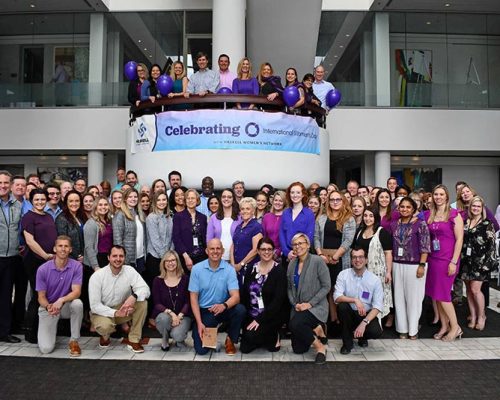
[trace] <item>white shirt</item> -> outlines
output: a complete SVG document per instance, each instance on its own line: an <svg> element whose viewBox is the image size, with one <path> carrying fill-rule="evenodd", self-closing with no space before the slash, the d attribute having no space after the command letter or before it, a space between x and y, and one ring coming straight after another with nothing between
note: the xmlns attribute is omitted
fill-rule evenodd
<svg viewBox="0 0 500 400"><path fill-rule="evenodd" d="M135 220L137 229L136 230L136 259L140 259L140 258L144 257L144 228L142 223L140 220L138 215L136 215Z"/></svg>
<svg viewBox="0 0 500 400"><path fill-rule="evenodd" d="M231 234L231 226L234 220L230 217L225 217L221 222L221 239L220 237L224 250L224 254L222 255L222 259L227 260L231 259L230 258L230 249L233 242Z"/></svg>
<svg viewBox="0 0 500 400"><path fill-rule="evenodd" d="M327 109L328 109L327 105L326 104L326 96L329 91L333 89L334 89L334 87L330 82L322 80L323 81L317 82L316 79L313 83L313 92L318 98L321 102L322 104L322 108Z"/></svg>
<svg viewBox="0 0 500 400"><path fill-rule="evenodd" d="M113 317L116 311L113 307L120 306L132 293L132 289L137 297L137 301L143 301L150 296L150 292L149 288L144 280L134 268L125 264L119 274L113 275L111 268L108 264L107 266L93 273L89 282L89 295L90 307L93 314L109 317Z"/></svg>

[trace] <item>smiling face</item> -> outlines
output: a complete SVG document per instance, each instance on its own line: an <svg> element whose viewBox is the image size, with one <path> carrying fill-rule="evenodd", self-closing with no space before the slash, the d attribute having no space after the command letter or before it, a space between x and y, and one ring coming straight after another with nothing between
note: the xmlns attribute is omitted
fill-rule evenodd
<svg viewBox="0 0 500 400"><path fill-rule="evenodd" d="M221 195L221 202L223 207L227 209L232 207L233 200L233 196L232 192L228 191L229 190L224 190Z"/></svg>
<svg viewBox="0 0 500 400"><path fill-rule="evenodd" d="M161 191L166 192L166 188L164 182L160 181L157 181L154 186L153 188L153 192L155 193Z"/></svg>
<svg viewBox="0 0 500 400"><path fill-rule="evenodd" d="M198 66L200 70L204 70L206 69L208 65L208 61L207 57L203 56L200 56L196 61Z"/></svg>
<svg viewBox="0 0 500 400"><path fill-rule="evenodd" d="M482 216L483 212L483 205L481 201L479 200L474 200L470 206L470 212L473 217L478 217Z"/></svg>
<svg viewBox="0 0 500 400"><path fill-rule="evenodd" d="M275 212L279 212L283 210L284 206L284 200L280 195L276 194L275 193L273 200L273 207Z"/></svg>
<svg viewBox="0 0 500 400"><path fill-rule="evenodd" d="M407 200L402 200L399 204L398 210L402 218L411 218L415 212L415 210L411 202Z"/></svg>
<svg viewBox="0 0 500 400"><path fill-rule="evenodd" d="M221 56L218 60L218 63L220 71L224 72L228 70L230 63L229 58L225 56Z"/></svg>
<svg viewBox="0 0 500 400"><path fill-rule="evenodd" d="M316 197L310 197L308 201L308 208L312 210L315 215L319 212L320 208L320 202L318 198Z"/></svg>
<svg viewBox="0 0 500 400"><path fill-rule="evenodd" d="M83 201L83 207L85 212L90 213L92 210L94 203L95 200L93 195L89 194L88 194L84 196Z"/></svg>
<svg viewBox="0 0 500 400"><path fill-rule="evenodd" d="M323 80L324 78L325 71L323 66L317 66L314 71L314 76L317 82L319 82Z"/></svg>
<svg viewBox="0 0 500 400"><path fill-rule="evenodd" d="M269 78L272 74L272 70L270 66L268 65L264 65L261 70L261 76L264 78Z"/></svg>
<svg viewBox="0 0 500 400"><path fill-rule="evenodd" d="M67 195L66 203L69 210L73 215L77 215L76 214L79 209L81 205L80 195L79 197L76 193L71 193Z"/></svg>
<svg viewBox="0 0 500 400"><path fill-rule="evenodd" d="M97 214L100 216L106 216L108 213L110 209L110 207L108 201L105 199L99 199L96 208Z"/></svg>
<svg viewBox="0 0 500 400"><path fill-rule="evenodd" d="M256 198L257 206L257 210L260 211L264 211L266 208L268 204L268 202L267 197L262 194L258 194Z"/></svg>
<svg viewBox="0 0 500 400"><path fill-rule="evenodd" d="M373 212L369 210L365 210L363 214L363 221L366 226L366 227L370 227L374 225L375 220Z"/></svg>
<svg viewBox="0 0 500 400"><path fill-rule="evenodd" d="M168 200L166 194L163 194L163 193L159 195L156 201L156 207L158 210L163 211L166 209L168 202Z"/></svg>
<svg viewBox="0 0 500 400"><path fill-rule="evenodd" d="M385 192L383 192L378 195L378 205L385 208L389 206L391 200L389 194Z"/></svg>
<svg viewBox="0 0 500 400"><path fill-rule="evenodd" d="M118 192L114 192L112 196L112 202L113 206L117 209L120 208L122 200L122 196L123 196L121 192L117 191Z"/></svg>
<svg viewBox="0 0 500 400"><path fill-rule="evenodd" d="M461 189L461 198L463 202L467 203L472 199L473 195L473 193L469 187L465 186Z"/></svg>
<svg viewBox="0 0 500 400"><path fill-rule="evenodd" d="M141 205L141 209L146 212L148 212L150 208L151 202L148 196L142 196L140 201Z"/></svg>
<svg viewBox="0 0 500 400"><path fill-rule="evenodd" d="M190 210L194 210L196 208L197 204L197 199L198 201L196 194L193 192L187 192L185 196L186 207Z"/></svg>
<svg viewBox="0 0 500 400"><path fill-rule="evenodd" d="M184 70L183 65L179 63L175 63L173 68L175 76L178 77L179 77L183 74Z"/></svg>
<svg viewBox="0 0 500 400"><path fill-rule="evenodd" d="M352 211L354 216L360 216L362 215L364 210L364 206L361 200L359 199L354 199L351 205Z"/></svg>
<svg viewBox="0 0 500 400"><path fill-rule="evenodd" d="M249 73L250 68L250 64L249 60L246 59L242 61L241 68L241 72L247 74Z"/></svg>
<svg viewBox="0 0 500 400"><path fill-rule="evenodd" d="M290 192L290 201L291 199L293 205L297 205L302 203L302 199L304 198L304 194L302 189L301 186L296 185L291 187Z"/></svg>
<svg viewBox="0 0 500 400"><path fill-rule="evenodd" d="M253 216L255 212L255 209L248 203L241 203L240 206L240 215L243 221L245 222L250 220Z"/></svg>
<svg viewBox="0 0 500 400"><path fill-rule="evenodd" d="M161 73L161 69L156 66L154 66L151 71L151 77L155 80L157 80L159 77Z"/></svg>
<svg viewBox="0 0 500 400"><path fill-rule="evenodd" d="M295 253L297 257L301 258L301 259L305 257L309 251L310 246L303 235L298 237L292 242L292 246Z"/></svg>
<svg viewBox="0 0 500 400"><path fill-rule="evenodd" d="M274 247L271 244L267 243L261 243L260 247L258 249L258 253L261 261L266 262L264 263L270 262L273 258L274 251Z"/></svg>
<svg viewBox="0 0 500 400"><path fill-rule="evenodd" d="M47 202L47 198L46 198L45 194L36 194L33 196L32 203L34 210L39 213L43 212Z"/></svg>
<svg viewBox="0 0 500 400"><path fill-rule="evenodd" d="M218 209L219 205L219 202L217 198L211 198L209 202L208 203L208 207L211 212L212 213L216 213Z"/></svg>
<svg viewBox="0 0 500 400"><path fill-rule="evenodd" d="M125 201L127 206L130 208L134 208L137 206L138 202L138 194L135 192L130 192L128 196Z"/></svg>
<svg viewBox="0 0 500 400"><path fill-rule="evenodd" d="M448 197L444 189L442 188L439 188L435 189L432 195L433 200L434 204L438 207L446 205L447 201L448 201Z"/></svg>
<svg viewBox="0 0 500 400"><path fill-rule="evenodd" d="M291 68L289 68L286 72L286 79L287 83L293 83L297 80L297 76L295 72L296 71Z"/></svg>
<svg viewBox="0 0 500 400"><path fill-rule="evenodd" d="M174 200L176 205L183 207L185 206L185 196L183 190L179 188L180 189L176 189L174 195Z"/></svg>

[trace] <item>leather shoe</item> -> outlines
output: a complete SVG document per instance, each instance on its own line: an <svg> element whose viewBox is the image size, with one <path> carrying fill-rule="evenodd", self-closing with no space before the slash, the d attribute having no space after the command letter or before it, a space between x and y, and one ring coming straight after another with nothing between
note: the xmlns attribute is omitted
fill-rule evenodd
<svg viewBox="0 0 500 400"><path fill-rule="evenodd" d="M108 348L110 344L111 341L109 337L106 340L104 336L100 336L99 345L100 348Z"/></svg>
<svg viewBox="0 0 500 400"><path fill-rule="evenodd" d="M358 343L359 347L365 348L363 347L368 347L368 340L363 338L362 338L358 340Z"/></svg>
<svg viewBox="0 0 500 400"><path fill-rule="evenodd" d="M144 351L144 350L143 346L139 343L135 343L129 342L128 346L127 344L128 349L135 353L143 353Z"/></svg>
<svg viewBox="0 0 500 400"><path fill-rule="evenodd" d="M21 339L15 336L11 335L8 335L0 337L0 342L13 343L20 343L21 341Z"/></svg>
<svg viewBox="0 0 500 400"><path fill-rule="evenodd" d="M320 365L322 365L326 363L326 355L323 353L319 352L316 354L315 363L315 364Z"/></svg>
<svg viewBox="0 0 500 400"><path fill-rule="evenodd" d="M81 349L78 342L75 340L73 340L69 342L69 349L70 357L79 357L81 354Z"/></svg>
<svg viewBox="0 0 500 400"><path fill-rule="evenodd" d="M344 355L350 354L352 349L352 347L349 347L345 345L343 345L340 350L340 353Z"/></svg>
<svg viewBox="0 0 500 400"><path fill-rule="evenodd" d="M236 350L235 346L231 339L228 336L225 341L225 351L227 355L235 355L237 351Z"/></svg>

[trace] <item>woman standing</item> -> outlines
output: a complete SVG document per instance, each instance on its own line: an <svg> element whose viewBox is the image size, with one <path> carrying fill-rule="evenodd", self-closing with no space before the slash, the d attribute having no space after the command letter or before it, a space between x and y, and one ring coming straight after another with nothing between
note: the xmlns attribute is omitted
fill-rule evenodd
<svg viewBox="0 0 500 400"><path fill-rule="evenodd" d="M121 208L121 204L123 196L123 193L119 190L114 190L111 194L111 215L114 216Z"/></svg>
<svg viewBox="0 0 500 400"><path fill-rule="evenodd" d="M327 296L330 291L331 283L328 269L323 259L319 256L309 254L310 244L308 235L297 233L292 239L292 245L297 255L290 263L287 270L288 292L288 298L292 308L289 324L289 328L292 334L291 341L294 353L302 354L308 351L312 344L317 352L315 362L319 364L324 364L326 360L326 346L327 340L321 324L326 322L328 315L328 305Z"/></svg>
<svg viewBox="0 0 500 400"><path fill-rule="evenodd" d="M247 319L244 323L240 348L242 353L249 353L259 347L264 347L269 351L274 352L280 349L279 329L287 319L288 315L286 304L286 274L284 270L273 258L275 248L272 240L265 237L259 240L257 247L260 260L252 268L248 269L241 292L241 302L248 311Z"/></svg>
<svg viewBox="0 0 500 400"><path fill-rule="evenodd" d="M487 218L485 208L484 201L480 196L476 196L471 199L464 231L464 241L461 254L461 277L465 282L467 293L467 299L470 313L469 328L481 331L484 329L486 320L484 295L481 290L482 283L488 279L495 261L495 250L496 240L495 232L493 225Z"/></svg>
<svg viewBox="0 0 500 400"><path fill-rule="evenodd" d="M84 264L89 266L95 271L107 265L108 261L107 257L113 244L113 237L111 219L110 205L106 197L98 197L95 203L90 217L85 224L83 229L85 246L84 251Z"/></svg>
<svg viewBox="0 0 500 400"><path fill-rule="evenodd" d="M262 226L258 223L254 217L256 206L256 200L250 197L245 197L239 202L240 210L241 222L236 229L233 236L233 244L231 248L230 261L237 273L238 280L241 288L246 274L247 270L251 268L257 260L257 245L262 236Z"/></svg>
<svg viewBox="0 0 500 400"><path fill-rule="evenodd" d="M187 92L187 88L189 81L186 75L184 65L181 61L177 61L173 63L171 70L170 75L173 80L173 87L172 92L168 93L168 98L181 97ZM185 110L193 107L189 104L177 104L169 107L170 110Z"/></svg>
<svg viewBox="0 0 500 400"><path fill-rule="evenodd" d="M344 269L350 268L350 259L349 250L352 244L354 238L356 227L355 222L346 199L339 191L334 191L329 194L327 206L326 210L326 214L320 216L315 225L315 229L314 242L317 256L318 254L328 266L331 283L331 289L328 299L330 314L330 322L338 322L336 305L333 300L333 290L339 273Z"/></svg>
<svg viewBox="0 0 500 400"><path fill-rule="evenodd" d="M140 208L141 208L144 215L146 218L149 214L151 205L151 201L150 196L146 193L141 193L139 197L140 197L140 201L139 199L140 204Z"/></svg>
<svg viewBox="0 0 500 400"><path fill-rule="evenodd" d="M82 263L84 260L84 245L83 228L87 218L82 205L82 199L80 193L74 190L70 190L66 195L63 203L62 212L55 220L57 232L58 235L65 235L71 237L72 250L70 257ZM89 273L89 266L84 266L84 272Z"/></svg>
<svg viewBox="0 0 500 400"><path fill-rule="evenodd" d="M264 216L268 211L269 202L269 198L268 194L262 191L260 191L255 195L256 204L255 217L258 223L262 224L262 221Z"/></svg>
<svg viewBox="0 0 500 400"><path fill-rule="evenodd" d="M157 81L160 76L161 72L161 67L157 64L153 64L150 69L149 74L149 78L143 82L141 89L141 101L151 101L153 104L157 98L161 96L160 95L156 85Z"/></svg>
<svg viewBox="0 0 500 400"><path fill-rule="evenodd" d="M272 101L279 97L283 90L280 77L275 75L272 67L270 63L266 62L266 63L261 64L260 69L258 76L258 80L260 87L259 94L266 96L267 100Z"/></svg>
<svg viewBox="0 0 500 400"><path fill-rule="evenodd" d="M294 86L298 89L299 95L299 100L291 107L289 107L290 110L294 110L300 108L304 104L305 100L305 93L303 85L298 81L297 72L295 68L291 67L286 70L286 83L285 88L289 86Z"/></svg>
<svg viewBox="0 0 500 400"><path fill-rule="evenodd" d="M237 78L233 80L232 87L232 92L236 94L259 95L259 84L256 78L252 76L252 66L250 60L246 57L241 59L238 65L237 70ZM236 107L239 109L252 109L256 106L254 104L236 103Z"/></svg>
<svg viewBox="0 0 500 400"><path fill-rule="evenodd" d="M164 191L162 192L167 193L166 184L164 180L162 179L155 179L152 184L151 187L152 195L153 195L157 192Z"/></svg>
<svg viewBox="0 0 500 400"><path fill-rule="evenodd" d="M148 78L148 74L147 67L142 63L138 63L136 69L138 78L134 80L130 81L128 89L128 100L131 105L136 107L139 105L141 98L141 88L143 84Z"/></svg>
<svg viewBox="0 0 500 400"><path fill-rule="evenodd" d="M283 255L283 265L286 266L290 260L294 259L296 255L292 247L292 239L299 231L305 234L309 237L309 242L313 242L314 238L315 220L314 214L309 208L305 207L308 200L306 188L301 182L294 182L287 188L286 195L287 203L291 206L284 210L280 227L279 240Z"/></svg>
<svg viewBox="0 0 500 400"><path fill-rule="evenodd" d="M232 189L223 189L221 196L221 200L217 212L210 217L207 228L207 243L214 238L218 238L221 240L224 250L222 259L229 261L230 259L230 253L233 242L233 236L237 226L240 224L241 220L239 213L239 206L236 200Z"/></svg>
<svg viewBox="0 0 500 400"><path fill-rule="evenodd" d="M181 261L185 272L189 274L194 264L204 260L207 258L205 251L206 245L207 223L207 217L203 214L197 211L196 208L200 203L200 197L198 193L195 189L188 189L185 194L185 200L186 208L184 211L176 213L173 218L173 240L176 251L182 256Z"/></svg>
<svg viewBox="0 0 500 400"><path fill-rule="evenodd" d="M185 193L187 190L187 188L186 188L182 186L172 189L172 190L169 197L169 206L172 216L185 210L186 205L185 204Z"/></svg>
<svg viewBox="0 0 500 400"><path fill-rule="evenodd" d="M162 341L161 348L164 352L170 350L169 341L170 335L177 346L183 346L191 325L189 296L188 287L188 277L184 273L178 254L173 250L168 250L162 258L160 264L161 274L153 279L152 296L154 306L151 316L155 321L156 328L162 336Z"/></svg>
<svg viewBox="0 0 500 400"><path fill-rule="evenodd" d="M379 278L382 284L384 297L383 308L380 313L381 319L389 314L390 310L393 306L393 301L391 284L392 278L392 263L393 259L392 250L392 240L391 236L385 229L380 226L380 216L376 208L367 208L363 214L363 220L357 232L353 244L353 248L363 248L368 256L368 261L367 268Z"/></svg>
<svg viewBox="0 0 500 400"><path fill-rule="evenodd" d="M86 220L87 220L92 217L91 216L92 211L95 203L95 200L98 195L95 195L90 192L89 192L84 195L83 196L82 201L83 209L85 216Z"/></svg>
<svg viewBox="0 0 500 400"><path fill-rule="evenodd" d="M281 220L284 208L286 207L286 196L285 192L281 191L276 191L273 196L272 205L270 212L264 215L262 223L262 232L264 237L268 237L273 241L275 248L274 256L276 260L282 256L282 251L280 246L279 235Z"/></svg>
<svg viewBox="0 0 500 400"><path fill-rule="evenodd" d="M375 205L378 209L381 219L381 226L389 232L391 232L390 228L392 220L393 214L392 216L391 203L391 194L388 189L382 188L377 193L376 198Z"/></svg>
<svg viewBox="0 0 500 400"><path fill-rule="evenodd" d="M146 236L145 219L142 210L138 205L139 199L138 191L134 188L129 188L123 194L123 200L121 204L121 209L117 212L112 221L113 237L113 241L115 245L120 245L124 247L126 251L125 264L133 266L141 275L145 269L146 241Z"/></svg>
<svg viewBox="0 0 500 400"><path fill-rule="evenodd" d="M360 196L357 196L352 199L351 204L352 213L356 223L356 228L359 228L363 221L363 216L365 211L367 207L366 202L364 198Z"/></svg>
<svg viewBox="0 0 500 400"><path fill-rule="evenodd" d="M314 195L309 196L308 201L308 208L314 213L315 219L316 220L322 213L322 208L321 201L318 196Z"/></svg>
<svg viewBox="0 0 500 400"><path fill-rule="evenodd" d="M422 310L422 303L425 295L426 265L427 257L431 250L430 243L430 236L427 224L416 216L417 204L409 197L404 197L401 201L399 207L399 219L391 222L392 235L393 271L394 296L396 320L396 330L402 339L408 337L413 340L418 339L419 321Z"/></svg>
<svg viewBox="0 0 500 400"><path fill-rule="evenodd" d="M217 212L219 208L220 203L219 198L217 195L213 194L207 199L207 206L210 213L210 216Z"/></svg>
<svg viewBox="0 0 500 400"><path fill-rule="evenodd" d="M442 328L433 337L438 340L452 341L461 336L463 332L458 324L456 314L451 299L451 291L454 279L458 272L463 239L463 221L459 213L455 210L450 208L448 189L443 185L437 185L432 192L432 211L426 211L425 216L431 236L431 252L428 258L428 276L426 282L426 294L436 301Z"/></svg>

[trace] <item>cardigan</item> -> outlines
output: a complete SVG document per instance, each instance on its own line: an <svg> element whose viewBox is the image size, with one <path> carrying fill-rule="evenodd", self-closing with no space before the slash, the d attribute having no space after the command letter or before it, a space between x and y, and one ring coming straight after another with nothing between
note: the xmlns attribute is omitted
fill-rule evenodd
<svg viewBox="0 0 500 400"><path fill-rule="evenodd" d="M161 259L166 252L173 249L172 237L173 223L172 219L169 215L154 213L150 213L146 219L147 245L147 253L151 254L154 257Z"/></svg>
<svg viewBox="0 0 500 400"><path fill-rule="evenodd" d="M342 230L342 240L341 247L346 250L342 258L342 270L347 269L351 267L350 254L350 249L355 236L356 226L355 219L351 216L345 223ZM315 226L314 243L314 248L322 248L324 241L324 231L326 222L328 218L326 214L321 214L318 219Z"/></svg>
<svg viewBox="0 0 500 400"><path fill-rule="evenodd" d="M136 237L137 227L135 218L137 214L135 210L131 209L130 211L134 219L130 221L121 210L117 212L112 220L113 236L113 243L116 245L120 245L124 247L126 251L125 264L130 265L136 265ZM144 226L144 248L147 249L147 243L146 230ZM144 222L140 222L145 226Z"/></svg>
<svg viewBox="0 0 500 400"><path fill-rule="evenodd" d="M173 219L173 240L176 251L180 256L185 253L191 255L194 248L193 243L191 214L189 212L187 208L181 212L174 214ZM202 239L206 239L207 223L207 217L203 214L197 211L195 219L200 223L200 235ZM199 246L206 248L206 243L199 243Z"/></svg>
<svg viewBox="0 0 500 400"><path fill-rule="evenodd" d="M329 270L323 259L319 256L311 254L307 254L300 277L298 288L295 287L294 280L295 269L300 259L294 258L289 264L287 273L288 291L288 297L292 306L291 317L296 313L294 306L299 303L310 303L312 307L308 310L320 321L324 322L328 319L329 307L327 297L331 287L331 282Z"/></svg>
<svg viewBox="0 0 500 400"><path fill-rule="evenodd" d="M214 214L209 218L208 222L206 239L207 243L214 238L221 238L222 230L221 220L218 219L216 214ZM231 237L233 236L236 228L241 222L241 216L238 216L238 218L232 222L230 227Z"/></svg>

